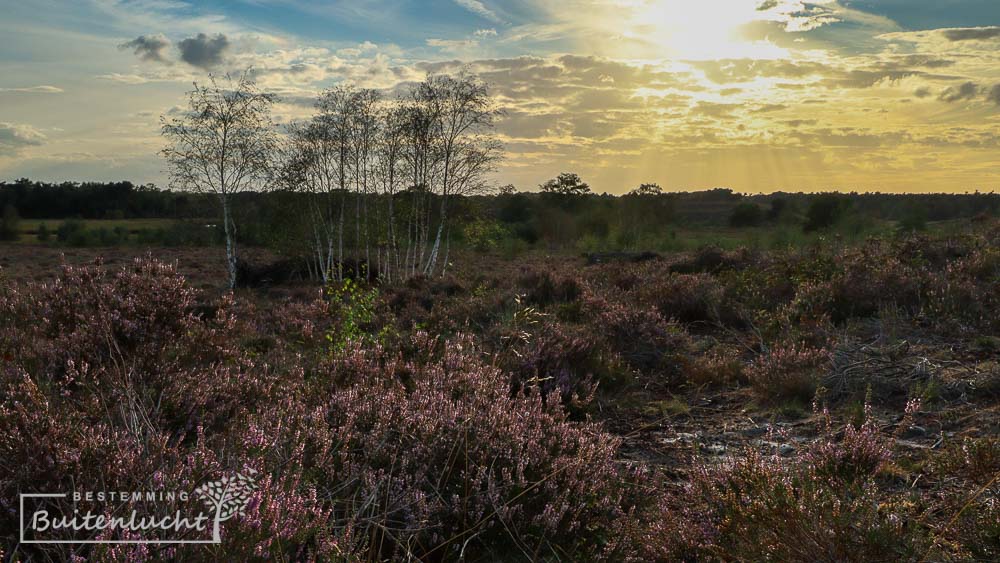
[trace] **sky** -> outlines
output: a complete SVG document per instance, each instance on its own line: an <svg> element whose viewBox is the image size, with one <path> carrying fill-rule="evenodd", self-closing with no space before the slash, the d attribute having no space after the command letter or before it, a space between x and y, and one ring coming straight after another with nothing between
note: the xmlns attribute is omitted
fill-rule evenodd
<svg viewBox="0 0 1000 563"><path fill-rule="evenodd" d="M0 0L0 179L29 178L48 181L119 180L167 185L158 120L183 109L184 93L207 76L254 67L259 85L281 97L274 116L280 124L308 118L317 93L342 81L387 91L434 74L470 70L488 82L504 114L497 127L506 155L494 180L528 191L561 172L577 172L596 192L625 193L641 183L656 183L668 191L727 187L745 193L784 191L964 192L1000 190L1000 0L307 0Z"/></svg>

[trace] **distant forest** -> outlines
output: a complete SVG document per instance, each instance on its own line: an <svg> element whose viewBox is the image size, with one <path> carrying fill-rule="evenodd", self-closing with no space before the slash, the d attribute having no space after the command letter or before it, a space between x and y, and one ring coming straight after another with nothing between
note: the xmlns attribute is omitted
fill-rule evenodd
<svg viewBox="0 0 1000 563"><path fill-rule="evenodd" d="M179 219L213 216L215 212L211 196L161 189L152 184L139 185L128 181L112 182L74 182L48 183L22 178L13 182L0 181L0 208L12 205L23 219L147 219L156 218ZM676 220L708 225L721 225L729 221L734 207L741 203L751 203L760 207L762 218L777 215L772 206L806 209L820 194L774 192L770 194L742 195L727 188L717 188L713 190L618 196L589 194L570 196L532 192L505 193L493 196L475 196L468 198L486 206L487 215L503 221L516 222L524 219L525 213L552 203L561 204L560 198L580 197L585 198L568 209L585 214L596 208L625 207L630 196L653 199L662 203L653 207L660 222ZM927 221L942 221L975 217L980 214L996 215L1000 210L1000 193L952 194L896 194L851 192L839 194L850 208L878 219L902 221L916 212L926 214ZM248 193L245 200L260 203L281 197L281 193Z"/></svg>
<svg viewBox="0 0 1000 563"><path fill-rule="evenodd" d="M214 216L212 196L161 189L152 184L138 185L128 181L110 182L76 182L46 183L23 178L12 182L0 181L0 208L13 205L22 219L114 219L165 218L182 219ZM643 194L634 193L621 196L586 194L571 196L533 192L508 192L493 196L474 196L466 198L476 203L487 216L506 222L518 222L542 208L554 206L564 210L585 214L601 208L627 208L630 196L660 202L652 208L659 222L682 221L708 225L720 225L728 222L735 207L741 203L752 203L760 208L762 220L784 212L784 208L804 210L821 194L775 192L764 195L742 195L729 189L719 188L704 191ZM900 221L916 213L925 214L928 222L968 218L981 214L996 214L1000 209L1000 194L990 193L956 194L896 194L851 192L839 194L850 208L876 219ZM283 197L280 192L246 194L245 200L258 204ZM567 207L566 203L571 197L574 204Z"/></svg>
<svg viewBox="0 0 1000 563"><path fill-rule="evenodd" d="M992 193L955 194L807 193L775 193L763 195L742 195L727 189L667 193L648 183L623 196L595 194L573 174L563 174L562 179L572 178L568 188L556 186L557 179L541 186L541 192L519 192L509 185L494 195L456 196L452 214L457 226L457 240L477 249L502 248L505 243L596 249L605 248L666 248L663 238L678 235L671 231L694 227L774 227L779 230L804 232L819 231L839 226L839 231L872 232L873 225L892 225L909 230L922 230L927 223L996 216L1000 210L1000 195ZM0 182L0 206L8 217L15 215L25 223L42 219L134 219L217 220L218 207L211 195L181 192L128 182L65 182L57 184L22 179L12 182ZM300 219L313 194L283 190L237 194L233 206L240 226L238 238L244 243L290 249L309 236ZM409 189L393 196L405 204ZM383 198L388 196L372 194L359 197Z"/></svg>

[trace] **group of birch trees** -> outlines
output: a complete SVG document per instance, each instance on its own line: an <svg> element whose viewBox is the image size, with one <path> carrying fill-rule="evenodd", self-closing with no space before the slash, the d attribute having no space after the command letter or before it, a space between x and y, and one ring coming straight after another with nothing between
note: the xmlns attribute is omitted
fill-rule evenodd
<svg viewBox="0 0 1000 563"><path fill-rule="evenodd" d="M221 85L214 80L207 86L197 86L189 95L189 112L163 123L162 131L169 144L164 151L176 186L218 196L225 228L230 286L236 285L235 227L232 209L235 194L244 191L284 190L295 193L302 212L293 215L299 223L288 227L304 234L301 241L311 274L325 283L350 275L394 281L414 276L443 274L449 266L452 233L449 211L457 197L487 192L490 175L503 151L493 132L498 112L485 84L471 74L433 75L390 98L378 90L341 85L320 94L312 118L289 125L285 135L278 135L269 113L276 98L262 91L245 75Z"/></svg>
<svg viewBox="0 0 1000 563"><path fill-rule="evenodd" d="M281 169L281 182L290 189L307 192L309 233L312 260L317 276L325 282L344 278L346 263L363 264L365 277L376 273L388 282L420 274L429 275L444 273L449 263L450 244L449 205L455 197L485 192L489 176L502 152L492 132L497 112L485 86L472 76L431 76L394 99L385 99L378 90L339 86L323 93L317 103L317 112L309 121L292 126Z"/></svg>

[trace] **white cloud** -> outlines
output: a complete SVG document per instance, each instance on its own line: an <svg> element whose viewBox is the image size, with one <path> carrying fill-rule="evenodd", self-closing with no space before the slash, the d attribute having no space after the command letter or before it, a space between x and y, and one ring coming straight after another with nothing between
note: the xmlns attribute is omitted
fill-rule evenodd
<svg viewBox="0 0 1000 563"><path fill-rule="evenodd" d="M425 41L428 46L440 48L446 50L457 50L474 47L478 45L477 41L472 39L452 40L438 39L432 38Z"/></svg>
<svg viewBox="0 0 1000 563"><path fill-rule="evenodd" d="M52 94L65 92L64 90L55 86L45 85L41 85L37 86L16 88L0 88L0 93L33 93Z"/></svg>
<svg viewBox="0 0 1000 563"><path fill-rule="evenodd" d="M491 21L498 22L502 21L500 17L495 12L490 9L479 0L455 0L456 3L471 12Z"/></svg>
<svg viewBox="0 0 1000 563"><path fill-rule="evenodd" d="M18 153L25 147L41 145L46 139L45 135L30 125L9 123L10 122L0 122L0 156L12 156Z"/></svg>

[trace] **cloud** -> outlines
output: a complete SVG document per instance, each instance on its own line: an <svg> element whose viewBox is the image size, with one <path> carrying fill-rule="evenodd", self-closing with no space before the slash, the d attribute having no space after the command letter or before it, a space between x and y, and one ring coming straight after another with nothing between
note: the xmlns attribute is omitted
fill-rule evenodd
<svg viewBox="0 0 1000 563"><path fill-rule="evenodd" d="M128 42L119 45L119 49L132 49L135 55L144 61L159 62L168 62L165 56L165 51L170 45L170 41L162 34L154 35L142 35Z"/></svg>
<svg viewBox="0 0 1000 563"><path fill-rule="evenodd" d="M987 94L987 100L993 102L999 106L1000 106L1000 84L996 84L991 88Z"/></svg>
<svg viewBox="0 0 1000 563"><path fill-rule="evenodd" d="M756 9L759 11L766 11L775 8L779 5L779 0L764 0Z"/></svg>
<svg viewBox="0 0 1000 563"><path fill-rule="evenodd" d="M455 3L469 11L483 18L499 23L501 20L498 15L486 6L479 0L455 0Z"/></svg>
<svg viewBox="0 0 1000 563"><path fill-rule="evenodd" d="M212 37L200 32L196 37L184 39L178 43L182 60L190 65L206 69L216 66L222 62L224 52L229 48L230 43L227 37L221 33Z"/></svg>
<svg viewBox="0 0 1000 563"><path fill-rule="evenodd" d="M37 86L16 88L0 88L0 93L35 93L52 94L65 92L62 89L54 86L46 85L41 85Z"/></svg>
<svg viewBox="0 0 1000 563"><path fill-rule="evenodd" d="M919 87L914 92L914 96L922 99L931 96L930 88L926 87Z"/></svg>
<svg viewBox="0 0 1000 563"><path fill-rule="evenodd" d="M478 45L477 41L471 39L455 40L436 39L432 38L425 41L428 46L440 48L446 50L457 50L474 47Z"/></svg>
<svg viewBox="0 0 1000 563"><path fill-rule="evenodd" d="M767 113L776 111L780 111L788 108L789 106L782 104L776 104L771 103L762 105L750 111L753 113Z"/></svg>
<svg viewBox="0 0 1000 563"><path fill-rule="evenodd" d="M989 27L961 28L942 29L941 32L948 40L953 41L980 40L986 40L1000 38L1000 27L994 26Z"/></svg>
<svg viewBox="0 0 1000 563"><path fill-rule="evenodd" d="M939 100L950 103L965 100L969 100L974 98L979 94L980 90L978 85L972 82L966 82L957 87L951 86L942 91L939 96Z"/></svg>
<svg viewBox="0 0 1000 563"><path fill-rule="evenodd" d="M486 29L477 29L474 33L475 36L480 37L494 37L498 35L496 29L492 28Z"/></svg>
<svg viewBox="0 0 1000 563"><path fill-rule="evenodd" d="M110 74L97 75L98 80L104 80L126 84L134 85L139 84L144 84L152 81L149 78L135 74L108 73Z"/></svg>
<svg viewBox="0 0 1000 563"><path fill-rule="evenodd" d="M44 134L28 125L0 122L0 156L12 156L18 153L22 149L29 146L36 146L41 145L46 138Z"/></svg>

